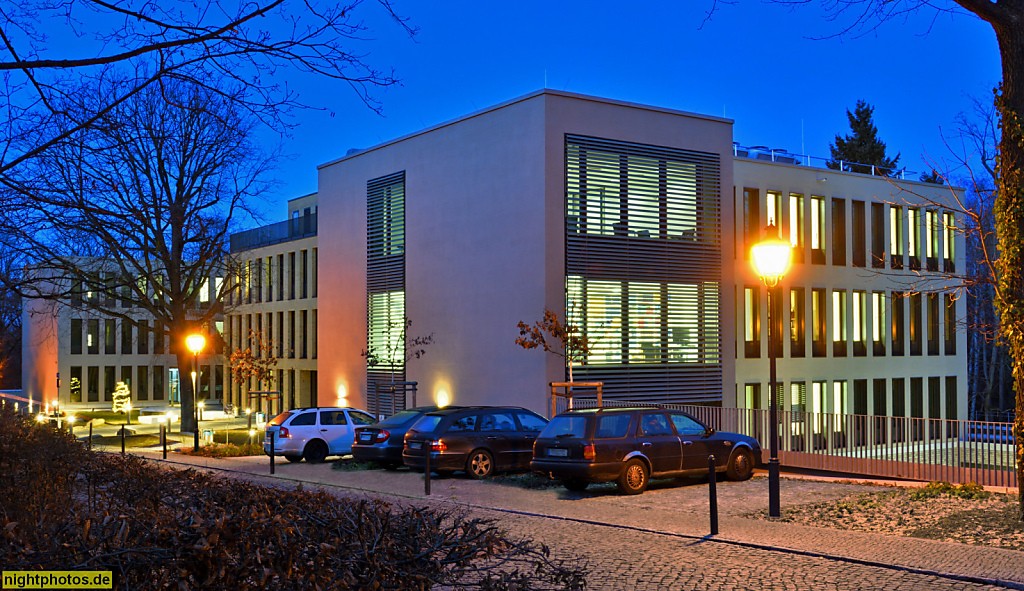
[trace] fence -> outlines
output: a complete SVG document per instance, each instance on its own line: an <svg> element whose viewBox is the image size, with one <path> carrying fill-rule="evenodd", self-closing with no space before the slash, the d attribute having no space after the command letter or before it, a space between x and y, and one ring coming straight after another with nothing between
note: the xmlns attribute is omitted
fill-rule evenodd
<svg viewBox="0 0 1024 591"><path fill-rule="evenodd" d="M957 484L972 482L987 486L1017 487L1012 423L901 417L816 413L795 411L778 411L779 459L782 466L873 476L929 481L945 481ZM658 405L688 412L716 430L739 433L755 437L762 444L762 462L768 462L769 411L760 409L740 409L685 405ZM577 399L573 404L578 408L596 405L594 399ZM605 400L604 407L637 403Z"/></svg>

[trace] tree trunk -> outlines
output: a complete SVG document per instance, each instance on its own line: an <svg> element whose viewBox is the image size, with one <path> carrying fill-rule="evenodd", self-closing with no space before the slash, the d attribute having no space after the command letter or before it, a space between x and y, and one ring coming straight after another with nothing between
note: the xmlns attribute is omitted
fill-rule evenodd
<svg viewBox="0 0 1024 591"><path fill-rule="evenodd" d="M193 433L197 427L196 418L196 409L195 405L196 399L191 375L192 371L193 354L184 346L185 338L185 333L171 333L171 349L176 358L179 371L179 385L181 396L179 431L183 433Z"/></svg>
<svg viewBox="0 0 1024 591"><path fill-rule="evenodd" d="M1003 79L999 108L1002 116L997 191L995 212L1000 254L997 265L999 292L996 301L1000 315L1000 332L1009 349L1012 365L1016 414L1013 428L1019 499L1019 518L1024 521L1024 131L1020 117L1024 112L1024 28L1016 18L992 24L996 34L1002 59Z"/></svg>

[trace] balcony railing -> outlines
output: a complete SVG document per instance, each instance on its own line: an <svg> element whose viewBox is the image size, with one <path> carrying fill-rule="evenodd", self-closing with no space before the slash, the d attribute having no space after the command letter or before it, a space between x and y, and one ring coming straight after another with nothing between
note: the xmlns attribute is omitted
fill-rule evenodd
<svg viewBox="0 0 1024 591"><path fill-rule="evenodd" d="M303 216L230 235L230 252L234 253L275 244L317 235L317 213L313 213Z"/></svg>
<svg viewBox="0 0 1024 591"><path fill-rule="evenodd" d="M778 163L800 165L828 169L827 165L832 159L792 153L783 149L772 149L765 146L746 147L734 142L733 146L734 156ZM881 176L906 180L918 174L905 168L897 169L840 160L836 170Z"/></svg>

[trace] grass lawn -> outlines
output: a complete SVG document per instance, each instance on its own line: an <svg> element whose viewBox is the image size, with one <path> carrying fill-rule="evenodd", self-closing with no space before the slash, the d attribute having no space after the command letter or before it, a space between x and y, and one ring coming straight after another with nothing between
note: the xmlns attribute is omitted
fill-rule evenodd
<svg viewBox="0 0 1024 591"><path fill-rule="evenodd" d="M159 435L141 434L139 435L127 435L125 438L125 444L126 448L144 447L158 445L160 441ZM93 438L94 445L115 446L120 446L121 442L121 438L118 434L114 436L98 436Z"/></svg>
<svg viewBox="0 0 1024 591"><path fill-rule="evenodd" d="M123 424L125 421L125 414L121 412L115 412L108 410L100 410L96 411L71 411L71 413L78 417L91 419L102 418L106 423L113 424ZM139 409L133 409L131 412L131 424L138 424Z"/></svg>

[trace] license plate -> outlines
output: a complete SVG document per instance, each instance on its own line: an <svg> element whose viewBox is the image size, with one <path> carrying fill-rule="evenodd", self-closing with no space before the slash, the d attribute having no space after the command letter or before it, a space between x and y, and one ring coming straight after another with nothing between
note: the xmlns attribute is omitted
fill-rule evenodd
<svg viewBox="0 0 1024 591"><path fill-rule="evenodd" d="M368 442L372 441L373 438L372 434L361 434L359 437L359 441L362 442Z"/></svg>
<svg viewBox="0 0 1024 591"><path fill-rule="evenodd" d="M410 442L409 445L410 449L421 449L422 447L422 442Z"/></svg>
<svg viewBox="0 0 1024 591"><path fill-rule="evenodd" d="M566 449L554 448L548 448L548 455L552 457L567 457L568 453Z"/></svg>

